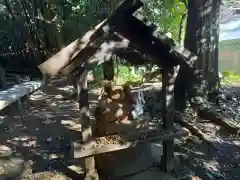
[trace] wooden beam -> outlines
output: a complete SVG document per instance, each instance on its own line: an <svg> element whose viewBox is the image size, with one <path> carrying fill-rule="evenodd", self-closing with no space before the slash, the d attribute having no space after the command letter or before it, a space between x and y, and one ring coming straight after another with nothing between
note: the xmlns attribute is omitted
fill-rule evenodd
<svg viewBox="0 0 240 180"><path fill-rule="evenodd" d="M43 74L47 74L49 76L53 76L60 72L61 70L70 64L75 60L74 58L78 53L86 48L91 45L92 46L96 46L96 42L95 41L106 33L109 33L112 29L112 24L120 23L123 18L121 17L124 16L130 15L133 13L143 5L143 3L139 0L125 0L119 5L111 17L105 20L86 33L83 37L76 40L46 61L38 66L38 67L41 71ZM93 54L94 53L89 53L88 58L90 58ZM87 59L82 59L82 61L86 60Z"/></svg>
<svg viewBox="0 0 240 180"><path fill-rule="evenodd" d="M89 70L105 62L109 61L114 54L123 59L125 59L130 63L136 65L141 65L147 63L148 63L153 60L151 59L141 52L128 41L130 40L128 40L116 33L108 35L108 41L106 42L103 40L98 43L99 46L89 46L80 52L78 54L74 59L72 63L61 71L62 74L67 75L74 72L77 69L82 66L83 59L87 59L88 69ZM92 57L89 58L89 54L92 54Z"/></svg>
<svg viewBox="0 0 240 180"><path fill-rule="evenodd" d="M142 22L149 28L153 30L152 32L154 32L152 34L154 38L155 39L154 44L165 47L164 49L168 49L170 50L169 53L170 56L177 61L177 64L185 66L189 70L193 70L194 68L193 63L199 59L199 58L197 55L188 50L189 49L184 48L184 46L170 38L168 36L157 31L155 29L152 22L148 20L144 17L138 12L135 12L134 17L138 20Z"/></svg>
<svg viewBox="0 0 240 180"><path fill-rule="evenodd" d="M82 63L81 63L83 59L87 59L87 68L90 69L94 68L94 67L103 63L110 60L112 56L115 52L117 50L122 50L126 49L129 45L129 41L128 41L124 38L120 38L116 36L114 35L116 34L110 34L108 37L108 41L102 41L98 44L101 44L97 47L88 46L85 50L83 50L76 56L77 60L75 60L72 64L68 66L68 68L63 70L62 73L66 75L73 72L78 68L81 67ZM89 55L89 51L91 51L92 56L90 58Z"/></svg>
<svg viewBox="0 0 240 180"><path fill-rule="evenodd" d="M151 59L147 56L145 54L141 53L138 51L132 48L126 48L128 49L117 50L116 49L115 54L119 57L123 59L126 59L130 64L137 65L141 65L146 64L153 61L151 60L153 59Z"/></svg>
<svg viewBox="0 0 240 180"><path fill-rule="evenodd" d="M88 46L91 41L93 41L94 34L95 36L94 41L97 37L96 35L99 34L98 36L100 36L101 35L99 31L98 30L105 24L106 20L104 20L104 21L97 25L92 29L86 33L83 37L78 39L74 41L66 47L50 58L43 63L38 66L38 67L43 74L47 74L49 76L53 76L60 72L61 70L71 63L72 59L81 51Z"/></svg>
<svg viewBox="0 0 240 180"><path fill-rule="evenodd" d="M113 81L114 79L114 61L113 56L112 54L108 61L104 62L103 65L103 72L104 80Z"/></svg>
<svg viewBox="0 0 240 180"><path fill-rule="evenodd" d="M93 156L99 154L117 151L129 148L134 147L139 144L142 143L154 142L164 140L168 140L184 136L188 136L189 132L184 128L176 128L172 130L167 130L159 129L137 132L133 132L126 134L122 134L103 137L97 138L96 140L92 140L85 144L80 143L75 143L74 146L75 151L74 158L79 158L79 159L88 157Z"/></svg>
<svg viewBox="0 0 240 180"><path fill-rule="evenodd" d="M171 66L171 67L177 64L173 57L172 59L169 55L170 48L161 44L157 43L158 39L153 37L152 35L154 31L155 30L145 25L144 23L132 16L128 16L130 17L126 17L124 25L116 27L116 31L125 38L129 40L133 45L133 46L138 48L141 52L143 52L149 56L153 59L155 64L163 66Z"/></svg>
<svg viewBox="0 0 240 180"><path fill-rule="evenodd" d="M188 70L193 71L193 63L199 58L195 54L186 49L182 46L165 35L159 32L155 31L155 28L151 24L153 23L146 22L142 22L142 17L139 17L138 13L135 14L138 17L132 16L125 17L124 22L121 26L116 26L116 31L131 42L135 46L139 48L143 52L147 54L153 58L155 63L162 66L167 66L171 67L179 64L187 67Z"/></svg>
<svg viewBox="0 0 240 180"><path fill-rule="evenodd" d="M7 84L6 79L6 73L4 68L0 66L0 89L5 89Z"/></svg>

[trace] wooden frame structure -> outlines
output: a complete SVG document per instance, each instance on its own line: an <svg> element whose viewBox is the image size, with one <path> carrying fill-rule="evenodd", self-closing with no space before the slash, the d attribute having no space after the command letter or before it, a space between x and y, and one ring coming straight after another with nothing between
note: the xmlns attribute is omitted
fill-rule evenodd
<svg viewBox="0 0 240 180"><path fill-rule="evenodd" d="M178 70L179 65L185 68L193 78L197 77L194 73L193 63L199 58L189 51L185 49L168 37L157 32L155 26L136 11L144 5L142 0L124 0L116 9L112 16L97 25L80 39L76 40L46 61L38 66L42 73L49 76L54 76L59 73L67 75L71 73L78 72L78 89L80 114L83 120L83 130L82 134L83 138L83 142L76 143L75 147L80 150L75 152L75 158L85 158L86 179L97 178L97 174L95 170L94 155L113 151L122 150L136 145L142 143L159 140L163 140L163 146L162 169L170 172L173 168L174 144L173 139L182 136L188 136L188 130L174 127L173 96L174 83ZM118 144L108 144L105 146L98 145L99 138L95 139L92 137L89 113L87 82L86 78L87 70L111 59L112 53L127 60L131 63L136 64L152 63L162 67L163 71L163 108L162 112L163 116L163 127L157 130L145 132L143 137L140 132L118 135L122 141ZM87 144L83 143L88 140Z"/></svg>

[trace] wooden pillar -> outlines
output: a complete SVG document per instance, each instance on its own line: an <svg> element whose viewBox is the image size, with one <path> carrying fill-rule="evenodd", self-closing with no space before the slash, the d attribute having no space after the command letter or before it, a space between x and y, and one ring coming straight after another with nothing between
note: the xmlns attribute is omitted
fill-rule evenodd
<svg viewBox="0 0 240 180"><path fill-rule="evenodd" d="M103 68L104 80L113 81L114 79L114 60L112 55L110 59L110 60L107 61L103 63Z"/></svg>
<svg viewBox="0 0 240 180"><path fill-rule="evenodd" d="M89 109L88 95L87 78L87 71L86 67L82 67L79 71L79 75L78 73L79 78L77 82L77 97L79 105L80 117L80 121L82 122L81 127L82 125L82 138L83 142L86 142L90 140L88 139L92 139L92 130L90 118ZM99 180L97 172L95 168L95 163L94 156L92 156L84 159L85 171L85 180Z"/></svg>
<svg viewBox="0 0 240 180"><path fill-rule="evenodd" d="M162 105L163 125L163 129L169 130L173 129L174 123L174 106L173 102L174 90L174 83L176 76L176 70L173 69L175 68L163 68L162 76L163 82L162 92L163 90L162 96L163 94L162 101ZM161 167L164 171L168 172L173 170L174 168L174 141L173 139L171 140L163 141L163 154L161 160Z"/></svg>
<svg viewBox="0 0 240 180"><path fill-rule="evenodd" d="M5 69L4 68L0 66L0 89L5 89L6 87L7 81L6 83L6 78Z"/></svg>
<svg viewBox="0 0 240 180"><path fill-rule="evenodd" d="M119 78L120 74L120 61L119 56L118 58L115 54L115 58L116 62L115 60L116 64L116 79L117 85L119 82L119 80L120 76Z"/></svg>

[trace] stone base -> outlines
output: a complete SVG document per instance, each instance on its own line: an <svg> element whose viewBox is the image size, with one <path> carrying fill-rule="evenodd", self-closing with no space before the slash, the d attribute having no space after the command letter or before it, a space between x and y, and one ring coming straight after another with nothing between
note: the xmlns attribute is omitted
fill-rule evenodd
<svg viewBox="0 0 240 180"><path fill-rule="evenodd" d="M119 151L102 154L95 156L97 169L101 177L101 175L102 175L106 177L117 177L126 175L131 173L140 171L149 167L153 164L153 160L151 157L151 148L150 144L143 144L136 147L135 147ZM121 123L112 124L111 126L108 126L109 131L118 132L130 132L135 131L139 129L148 129L148 123L149 119L148 115L143 117L136 120L131 121L129 120L121 121Z"/></svg>
<svg viewBox="0 0 240 180"><path fill-rule="evenodd" d="M113 156L115 157L115 161L105 161L105 162L106 167L103 169L99 169L103 171L99 174L102 179L106 179L110 176L112 176L112 179L116 179L135 180L175 180L176 178L172 177L170 173L164 172L162 171L160 167L152 167L156 162L159 164L161 160L162 152L162 146L161 142L157 143L151 143L138 146L138 149L136 148L129 149L125 151L119 151L123 153ZM174 163L175 165L175 160Z"/></svg>
<svg viewBox="0 0 240 180"><path fill-rule="evenodd" d="M145 170L153 165L154 161L154 160L151 155L151 149L150 144L144 144L133 148L131 148L124 150L106 154L100 155L96 157L96 161L100 175L107 177L112 177L114 180L114 177L120 177L137 172Z"/></svg>

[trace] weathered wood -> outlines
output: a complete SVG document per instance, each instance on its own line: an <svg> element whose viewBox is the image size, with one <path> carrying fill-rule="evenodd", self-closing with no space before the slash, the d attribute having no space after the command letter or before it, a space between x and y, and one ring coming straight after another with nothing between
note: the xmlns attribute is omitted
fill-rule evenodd
<svg viewBox="0 0 240 180"><path fill-rule="evenodd" d="M162 107L163 125L163 129L170 130L174 128L174 98L173 100L174 94L174 84L178 71L178 69L171 68L163 68L162 79L163 79L162 96ZM174 141L172 138L171 140L167 140L163 141L163 154L161 160L161 166L163 170L168 172L173 170L174 168Z"/></svg>
<svg viewBox="0 0 240 180"><path fill-rule="evenodd" d="M141 65L146 64L152 61L151 60L151 59L145 55L146 54L141 53L135 49L131 48L126 48L128 49L119 49L115 51L115 53L118 57L122 59L126 59L130 64L137 65Z"/></svg>
<svg viewBox="0 0 240 180"><path fill-rule="evenodd" d="M112 54L108 61L104 62L103 65L103 70L104 80L113 81L114 79L114 60Z"/></svg>
<svg viewBox="0 0 240 180"><path fill-rule="evenodd" d="M139 144L144 143L160 141L165 140L170 140L176 138L178 138L184 136L188 136L189 132L184 128L175 128L171 130L167 130L159 129L129 133L123 134L125 133L120 133L119 135L115 135L97 138L96 140L92 140L85 144L80 144L76 143L75 142L74 147L76 150L74 156L74 158L79 158L79 159L92 156L95 155L110 152L117 151L129 148L134 147Z"/></svg>
<svg viewBox="0 0 240 180"><path fill-rule="evenodd" d="M152 58L156 64L165 67L172 67L179 64L184 71L185 76L184 77L188 76L189 78L185 84L189 97L190 102L193 108L197 110L198 109L205 107L206 100L203 96L202 86L204 88L204 82L202 78L202 72L199 72L199 69L195 68L196 63L200 59L193 53L192 53L165 35L162 34L153 30L155 29L149 26L148 26L140 20L133 16L126 16L123 25L116 27L116 31L120 34L126 38L133 44Z"/></svg>
<svg viewBox="0 0 240 180"><path fill-rule="evenodd" d="M198 57L165 35L158 32L153 28L148 26L143 22L137 18L133 16L129 16L125 18L124 24L116 27L116 31L124 37L128 39L128 40L142 51L152 57L155 63L162 66L167 66L171 67L175 65L182 65L188 67L189 72L193 72L193 62L198 59Z"/></svg>
<svg viewBox="0 0 240 180"><path fill-rule="evenodd" d="M121 35L130 41L132 45L140 49L140 51L144 52L145 53L154 60L154 64L155 63L162 66L167 66L165 65L171 66L175 65L174 59L169 57L169 53L170 47L163 46L160 40L152 37L154 30L149 27L147 27L144 23L132 16L125 18L125 24L116 27L116 31ZM161 43L157 43L158 40Z"/></svg>
<svg viewBox="0 0 240 180"><path fill-rule="evenodd" d="M218 125L222 127L227 131L232 134L239 135L240 133L240 126L231 121L230 119L225 117L220 113L212 109L206 108L202 109L199 109L198 114L201 117L205 119L207 119Z"/></svg>
<svg viewBox="0 0 240 180"><path fill-rule="evenodd" d="M73 58L81 51L89 45L89 43L99 37L101 35L99 31L98 31L106 21L107 20L105 20L86 33L83 37L78 39L74 41L66 47L64 48L56 54L46 61L38 66L40 70L43 74L47 74L49 76L53 76L60 72L60 71L68 65L69 65ZM91 39L94 37L95 39ZM99 34L98 36L95 35Z"/></svg>
<svg viewBox="0 0 240 180"><path fill-rule="evenodd" d="M53 76L60 72L62 69L69 65L75 60L80 59L76 58L74 59L79 52L85 50L90 46L98 46L99 44L96 45L97 39L105 34L110 32L112 27L112 23L120 22L122 20L122 16L125 15L130 15L142 6L144 4L139 0L125 0L119 5L111 17L105 20L86 33L83 37L76 40L46 61L38 66L42 73L51 76ZM94 52L89 51L91 52L88 53L88 58L92 56ZM86 60L83 57L82 61Z"/></svg>
<svg viewBox="0 0 240 180"><path fill-rule="evenodd" d="M145 63L149 63L150 59L145 54L140 52L137 48L137 47L132 45L129 40L128 40L119 34L118 33L114 33L108 36L108 38L109 38L107 42L103 42L96 51L96 52L88 61L91 67L95 66L110 60L111 56L115 54L116 55L122 59L126 59L130 64L139 65L141 65ZM84 57L80 52L79 55L81 58Z"/></svg>
<svg viewBox="0 0 240 180"><path fill-rule="evenodd" d="M196 136L205 143L206 143L211 146L215 148L215 147L213 139L211 139L208 135L204 133L192 123L187 121L183 119L179 120L179 123L188 129L189 129L189 130L192 134Z"/></svg>
<svg viewBox="0 0 240 180"><path fill-rule="evenodd" d="M6 87L6 80L5 69L4 68L0 66L0 87L1 89L5 89Z"/></svg>
<svg viewBox="0 0 240 180"><path fill-rule="evenodd" d="M78 101L79 105L80 119L82 127L82 141L84 142L88 142L91 137L92 139L92 130L91 123L89 115L89 106L88 97L87 78L87 70L85 66L81 68L81 72L79 72L79 78L77 82L77 89ZM98 176L97 172L95 168L95 162L94 157L89 157L85 159L84 158L85 170L85 178L86 180L90 180L94 179L95 180L99 179Z"/></svg>
<svg viewBox="0 0 240 180"><path fill-rule="evenodd" d="M24 105L27 101L27 97L25 102L24 98L23 100L22 97L20 97L17 101L17 107L19 111L19 112L24 113L26 109L25 109ZM15 75L16 80L19 85L21 84L21 76L19 75ZM28 96L27 94L26 96Z"/></svg>

